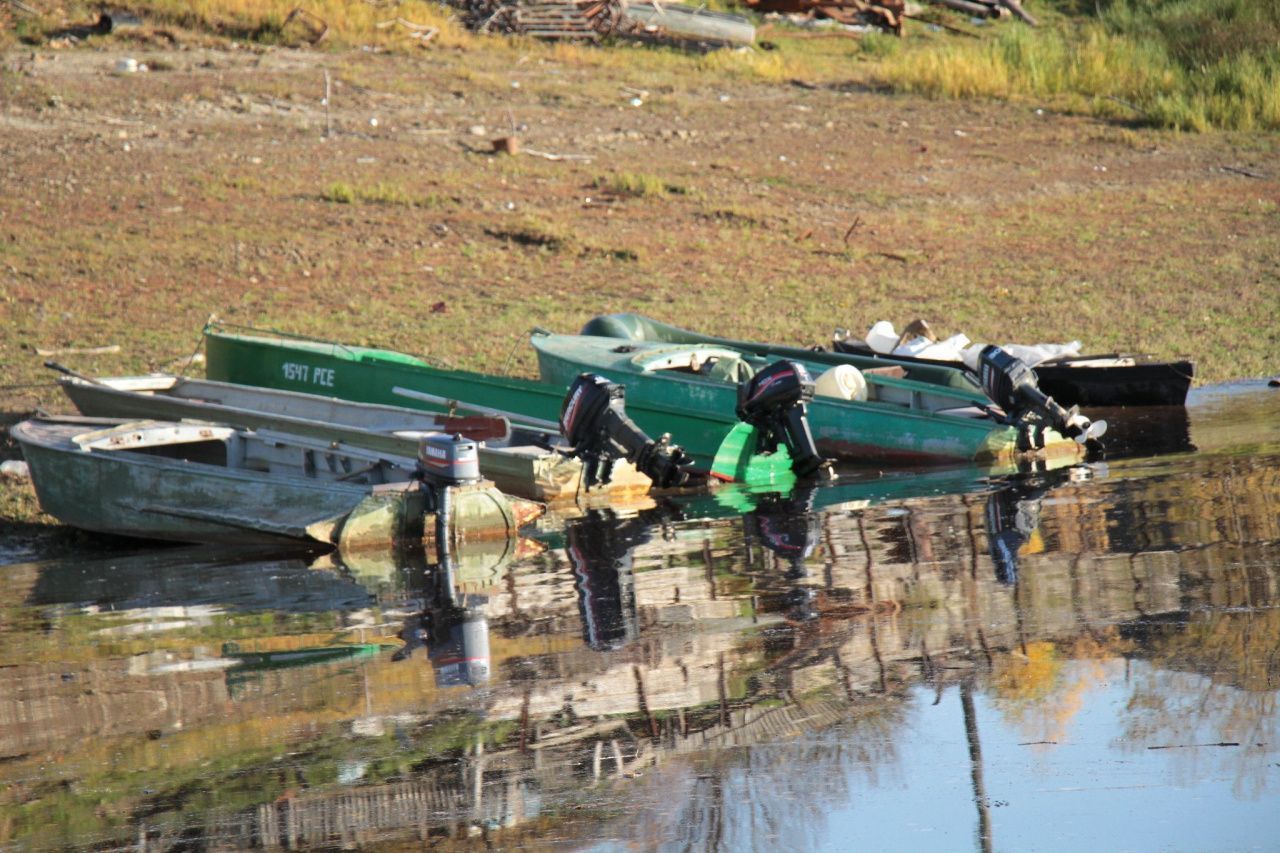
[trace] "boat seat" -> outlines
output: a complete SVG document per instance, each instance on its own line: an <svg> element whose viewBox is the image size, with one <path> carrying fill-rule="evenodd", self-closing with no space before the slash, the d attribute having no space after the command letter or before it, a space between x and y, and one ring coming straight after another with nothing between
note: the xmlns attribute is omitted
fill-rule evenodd
<svg viewBox="0 0 1280 853"><path fill-rule="evenodd" d="M882 367L868 368L862 370L863 375L879 376L898 379L905 378L906 372L903 366L897 365L891 365Z"/></svg>
<svg viewBox="0 0 1280 853"><path fill-rule="evenodd" d="M749 380L754 376L755 370L750 364L741 358L733 357L719 357L704 365L698 372L712 379L729 382L736 384Z"/></svg>
<svg viewBox="0 0 1280 853"><path fill-rule="evenodd" d="M946 415L957 417L962 417L976 419L986 418L989 414L984 410L976 406L964 406L935 410L933 414Z"/></svg>

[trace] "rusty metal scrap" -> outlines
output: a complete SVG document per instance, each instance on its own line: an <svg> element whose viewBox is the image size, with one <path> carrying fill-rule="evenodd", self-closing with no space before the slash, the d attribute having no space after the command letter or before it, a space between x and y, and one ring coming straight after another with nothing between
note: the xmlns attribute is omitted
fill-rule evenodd
<svg viewBox="0 0 1280 853"><path fill-rule="evenodd" d="M750 44L755 39L755 29L747 20L740 17L677 5L660 4L650 0L505 0L451 0L452 4L463 11L466 25L474 31L526 35L540 38L597 40L603 37L658 38L694 39L701 42Z"/></svg>
<svg viewBox="0 0 1280 853"><path fill-rule="evenodd" d="M464 12L464 22L474 31L527 35L543 38L593 40L616 33L622 14L622 0L454 0L453 4Z"/></svg>
<svg viewBox="0 0 1280 853"><path fill-rule="evenodd" d="M801 14L827 18L849 25L871 25L900 35L905 10L905 0L746 0L747 7L758 12L774 12L784 14Z"/></svg>

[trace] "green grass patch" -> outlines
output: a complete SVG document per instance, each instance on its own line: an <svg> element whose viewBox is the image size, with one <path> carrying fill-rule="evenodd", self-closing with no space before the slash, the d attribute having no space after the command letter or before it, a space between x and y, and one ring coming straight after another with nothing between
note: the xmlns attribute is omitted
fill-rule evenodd
<svg viewBox="0 0 1280 853"><path fill-rule="evenodd" d="M322 192L320 197L327 202L342 204L374 204L405 207L437 207L443 204L443 199L433 194L424 196L412 194L397 184L384 182L366 186L353 185L339 180L328 185Z"/></svg>
<svg viewBox="0 0 1280 853"><path fill-rule="evenodd" d="M670 194L689 195L690 191L687 187L669 182L656 175L622 171L609 176L596 178L595 187L622 196L655 198Z"/></svg>
<svg viewBox="0 0 1280 853"><path fill-rule="evenodd" d="M879 81L897 90L950 98L1035 98L1104 116L1124 116L1159 126L1198 131L1213 129L1280 130L1280 5L1237 0L1116 0L1089 18L1060 19L1046 27L1002 26L994 36L978 40L922 40L885 58L876 73Z"/></svg>

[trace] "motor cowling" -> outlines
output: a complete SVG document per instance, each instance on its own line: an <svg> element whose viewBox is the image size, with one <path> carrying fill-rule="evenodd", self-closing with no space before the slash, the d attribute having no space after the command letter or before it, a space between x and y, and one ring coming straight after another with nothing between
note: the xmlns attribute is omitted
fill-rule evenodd
<svg viewBox="0 0 1280 853"><path fill-rule="evenodd" d="M1078 406L1066 409L1040 390L1035 371L1024 362L997 346L989 345L980 351L978 367L979 380L983 391L1015 421L1036 418L1042 419L1060 432L1082 444L1099 440L1106 430L1106 421L1093 421L1079 412Z"/></svg>
<svg viewBox="0 0 1280 853"><path fill-rule="evenodd" d="M583 373L573 381L563 402L559 422L561 432L572 448L568 454L584 462L584 486L588 489L598 483L609 483L616 460L625 459L653 481L658 489L689 485L694 476L688 469L694 460L664 434L654 441L625 414L625 388L597 375Z"/></svg>
<svg viewBox="0 0 1280 853"><path fill-rule="evenodd" d="M792 458L793 469L798 476L807 477L829 468L829 463L819 455L807 419L807 404L814 398L815 382L803 364L789 360L781 360L770 365L738 385L737 418L756 428L759 436L758 452L773 452L780 444L786 446Z"/></svg>

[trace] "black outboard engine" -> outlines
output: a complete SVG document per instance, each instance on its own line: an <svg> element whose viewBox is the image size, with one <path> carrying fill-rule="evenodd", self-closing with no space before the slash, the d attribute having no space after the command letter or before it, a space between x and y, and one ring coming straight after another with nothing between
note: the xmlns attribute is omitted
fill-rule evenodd
<svg viewBox="0 0 1280 853"><path fill-rule="evenodd" d="M759 436L757 452L773 452L781 443L786 446L791 456L793 468L797 476L808 477L823 472L830 476L830 464L819 455L807 421L807 403L813 399L816 384L803 364L787 360L781 360L770 365L739 385L736 414L740 420L756 428Z"/></svg>
<svg viewBox="0 0 1280 853"><path fill-rule="evenodd" d="M813 489L811 485L806 489L799 489L789 497L784 498L778 495L765 495L754 509L744 515L744 530L749 540L754 540L787 562L788 566L784 576L793 586L786 596L791 617L801 621L815 618L812 590L803 582L809 577L805 562L813 553L821 539L820 518L812 511Z"/></svg>
<svg viewBox="0 0 1280 853"><path fill-rule="evenodd" d="M625 414L625 390L598 375L584 373L574 380L564 400L560 416L560 430L573 449L568 454L584 462L584 486L589 489L595 484L610 482L614 461L624 458L653 481L654 487L667 488L691 485L695 475L687 469L693 460L679 447L671 444L669 434L664 434L655 442Z"/></svg>
<svg viewBox="0 0 1280 853"><path fill-rule="evenodd" d="M1020 550L1034 535L1040 523L1041 501L1048 487L1040 482L1031 481L1012 485L988 495L984 513L987 532L989 552L993 562L997 582L1006 585L1015 584L1018 579Z"/></svg>
<svg viewBox="0 0 1280 853"><path fill-rule="evenodd" d="M644 511L632 518L619 518L612 511L591 509L585 516L567 521L565 529L565 549L574 573L574 583L578 593L584 640L589 647L598 650L619 649L636 640L640 634L636 605L633 553L638 546L648 542L657 525L669 521L669 515L663 507L654 512Z"/></svg>
<svg viewBox="0 0 1280 853"><path fill-rule="evenodd" d="M1040 390L1035 372L1024 362L995 345L987 345L979 355L979 378L983 391L1014 420L1024 420L1030 414L1046 421L1060 432L1082 444L1096 442L1106 431L1106 421L1094 422L1079 412L1078 406L1074 406L1068 411Z"/></svg>

